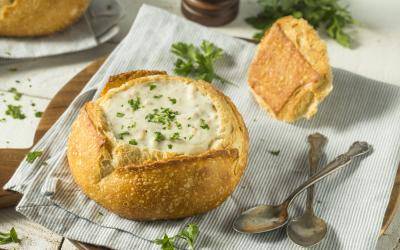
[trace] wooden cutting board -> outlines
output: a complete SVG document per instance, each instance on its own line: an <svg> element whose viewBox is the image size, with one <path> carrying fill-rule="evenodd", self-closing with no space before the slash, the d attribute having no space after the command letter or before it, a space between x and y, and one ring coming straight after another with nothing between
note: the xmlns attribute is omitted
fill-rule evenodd
<svg viewBox="0 0 400 250"><path fill-rule="evenodd" d="M104 62L105 58L99 58L79 73L66 84L56 95L52 100L44 112L34 137L34 142L35 144L56 121L82 89L85 85ZM0 186L2 187L7 182L14 172L16 168L23 159L30 149L0 149ZM389 204L386 211L381 230L381 235L386 230L393 218L400 202L400 167L397 172L396 179L393 187ZM10 206L14 206L20 198L20 195L0 189L0 208ZM100 248L73 241L74 244L81 249L100 249Z"/></svg>

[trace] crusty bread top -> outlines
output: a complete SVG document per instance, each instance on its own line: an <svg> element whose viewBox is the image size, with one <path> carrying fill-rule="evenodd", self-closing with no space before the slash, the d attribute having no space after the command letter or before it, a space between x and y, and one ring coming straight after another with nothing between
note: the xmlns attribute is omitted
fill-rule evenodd
<svg viewBox="0 0 400 250"><path fill-rule="evenodd" d="M282 111L291 113L291 111L284 107L289 103L290 109L297 109L291 114L285 114L283 120L295 120L297 115L310 116L315 112L317 102L327 95L331 89L331 71L328 59L325 42L321 41L316 31L304 19L298 19L288 16L277 20L260 42L256 55L249 69L248 81L250 86L258 101L275 117L279 119ZM305 103L300 100L306 96L308 99Z"/></svg>
<svg viewBox="0 0 400 250"><path fill-rule="evenodd" d="M88 7L91 0L0 0L0 36L15 37L31 37L49 35L62 30L68 27L77 21L84 13Z"/></svg>

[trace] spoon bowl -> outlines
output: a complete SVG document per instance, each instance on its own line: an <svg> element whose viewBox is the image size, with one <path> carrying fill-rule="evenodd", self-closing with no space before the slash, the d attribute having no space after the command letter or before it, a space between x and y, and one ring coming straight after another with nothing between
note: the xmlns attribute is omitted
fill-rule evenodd
<svg viewBox="0 0 400 250"><path fill-rule="evenodd" d="M327 226L325 222L320 218L311 213L305 213L304 215L294 219L289 222L287 229L287 234L289 238L297 244L303 247L310 247L320 242L326 236L327 230Z"/></svg>
<svg viewBox="0 0 400 250"><path fill-rule="evenodd" d="M268 231L271 231L283 226L287 223L288 216L287 211L287 204L283 204L278 206L270 205L261 205L250 209L242 213L235 221L233 227L236 231L244 233L260 233Z"/></svg>

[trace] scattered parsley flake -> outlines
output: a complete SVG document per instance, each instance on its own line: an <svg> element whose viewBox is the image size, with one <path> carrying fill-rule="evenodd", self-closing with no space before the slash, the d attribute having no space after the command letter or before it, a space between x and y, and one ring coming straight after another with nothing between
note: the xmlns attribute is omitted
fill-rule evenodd
<svg viewBox="0 0 400 250"><path fill-rule="evenodd" d="M136 122L132 123L132 124L127 126L128 129L131 129L136 127Z"/></svg>
<svg viewBox="0 0 400 250"><path fill-rule="evenodd" d="M275 156L278 156L280 154L280 150L270 150L268 151L271 155Z"/></svg>
<svg viewBox="0 0 400 250"><path fill-rule="evenodd" d="M42 116L43 112L39 111L36 111L35 113L35 117L40 118Z"/></svg>
<svg viewBox="0 0 400 250"><path fill-rule="evenodd" d="M155 134L155 141L160 142L164 141L166 139L164 135L160 132L156 131L158 132L153 133Z"/></svg>
<svg viewBox="0 0 400 250"><path fill-rule="evenodd" d="M176 116L180 113L178 111L174 111L168 108L165 108L161 107L161 112L159 109L155 109L154 108L153 113L150 113L145 116L146 121L150 122L157 123L164 125L168 125L169 129L171 127L171 123L176 120Z"/></svg>
<svg viewBox="0 0 400 250"><path fill-rule="evenodd" d="M170 138L171 141L175 141L180 139L180 134L177 132L175 132Z"/></svg>
<svg viewBox="0 0 400 250"><path fill-rule="evenodd" d="M6 122L6 118L0 118L0 122Z"/></svg>
<svg viewBox="0 0 400 250"><path fill-rule="evenodd" d="M131 145L137 145L138 144L136 140L135 139L131 139L131 141L130 139L128 143Z"/></svg>
<svg viewBox="0 0 400 250"><path fill-rule="evenodd" d="M117 112L116 114L117 118L118 116L119 118L124 117L125 114L120 112Z"/></svg>
<svg viewBox="0 0 400 250"><path fill-rule="evenodd" d="M154 95L153 98L158 99L159 99L164 95L159 94L161 95Z"/></svg>
<svg viewBox="0 0 400 250"><path fill-rule="evenodd" d="M135 111L137 110L140 109L141 105L141 102L140 97L136 97L135 101L134 99L132 99L128 100L128 104L130 105L134 112Z"/></svg>
<svg viewBox="0 0 400 250"><path fill-rule="evenodd" d="M176 104L177 100L174 98L168 97L169 101L173 104Z"/></svg>
<svg viewBox="0 0 400 250"><path fill-rule="evenodd" d="M124 136L130 135L131 134L127 131L126 131L119 133L118 138L119 136L119 139L123 140Z"/></svg>
<svg viewBox="0 0 400 250"><path fill-rule="evenodd" d="M7 91L14 94L14 100L18 100L17 101L21 99L22 95L22 93L18 92L16 88L14 87L11 88Z"/></svg>
<svg viewBox="0 0 400 250"><path fill-rule="evenodd" d="M38 157L42 156L43 152L44 151L31 151L33 152L29 152L26 157L26 161L29 163L33 163Z"/></svg>
<svg viewBox="0 0 400 250"><path fill-rule="evenodd" d="M209 129L209 125L206 123L204 119L201 119L200 122L200 127L203 129L207 129L208 130Z"/></svg>
<svg viewBox="0 0 400 250"><path fill-rule="evenodd" d="M12 117L12 118L21 120L26 118L25 114L23 114L21 110L21 106L19 104L18 106L12 105L7 105L7 109L5 113L7 115Z"/></svg>
<svg viewBox="0 0 400 250"><path fill-rule="evenodd" d="M149 86L150 90L154 90L157 86L156 84L150 84Z"/></svg>
<svg viewBox="0 0 400 250"><path fill-rule="evenodd" d="M168 148L171 149L172 149L173 145L172 144L168 144Z"/></svg>

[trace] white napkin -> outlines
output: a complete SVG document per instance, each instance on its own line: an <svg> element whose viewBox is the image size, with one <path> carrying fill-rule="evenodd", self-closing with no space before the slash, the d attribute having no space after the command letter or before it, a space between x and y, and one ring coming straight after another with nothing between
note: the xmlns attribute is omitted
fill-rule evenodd
<svg viewBox="0 0 400 250"><path fill-rule="evenodd" d="M100 1L93 1L84 16L76 23L65 30L49 36L34 38L10 38L0 37L0 64L8 61L3 59L10 59L33 58L56 55L84 50L94 47L109 40L119 32L119 28L117 23L121 17L121 8L116 0L104 0Z"/></svg>
<svg viewBox="0 0 400 250"><path fill-rule="evenodd" d="M255 205L279 203L298 185L307 179L307 135L318 131L330 138L326 150L326 161L346 151L353 141L366 140L374 146L375 152L366 159L358 160L337 174L330 177L317 185L315 212L329 223L328 236L315 248L322 249L370 249L375 247L390 194L400 157L399 147L400 143L400 88L369 79L338 69L334 69L334 91L320 107L319 113L311 120L288 124L271 119L255 101L246 83L247 70L255 51L255 45L217 33L156 8L144 5L141 9L130 32L88 84L74 103L34 149L44 151L44 155L33 164L23 162L6 187L25 194L16 209L29 218L66 237L90 243L121 249L159 249L151 241L167 232L172 236L190 222L197 222L201 230L197 245L199 249L291 249L297 247L287 239L284 229L256 235L246 235L233 232L232 221L244 210ZM247 169L237 189L220 207L205 214L176 221L138 222L121 218L86 198L72 180L64 153L69 128L81 105L92 98L93 88L100 89L110 75L134 69L154 69L165 70L172 74L175 58L170 52L171 43L181 41L198 44L204 39L211 41L224 50L227 56L216 65L216 71L223 77L237 84L238 86L215 84L218 88L231 98L242 115L250 134L250 155ZM304 196L295 201L291 210L291 215L299 214L304 207ZM280 150L280 156L271 155L268 150Z"/></svg>

